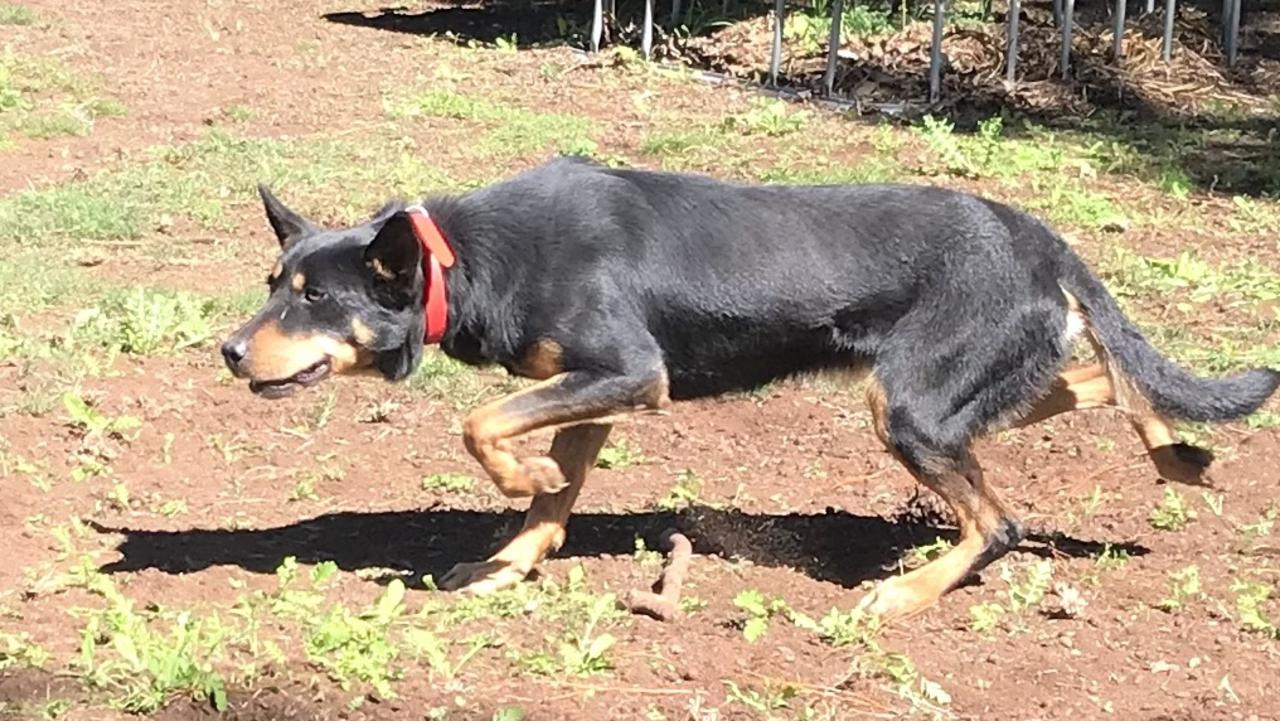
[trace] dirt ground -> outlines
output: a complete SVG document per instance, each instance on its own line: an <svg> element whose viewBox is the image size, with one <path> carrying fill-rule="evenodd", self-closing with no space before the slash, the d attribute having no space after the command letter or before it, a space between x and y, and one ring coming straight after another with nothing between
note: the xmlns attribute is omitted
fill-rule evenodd
<svg viewBox="0 0 1280 721"><path fill-rule="evenodd" d="M247 671L229 662L227 719L517 719L632 719L831 719L921 717L992 719L1276 719L1280 638L1243 625L1234 584L1241 578L1273 590L1280 575L1276 537L1269 531L1280 497L1280 431L1234 424L1214 430L1214 488L1176 487L1196 516L1179 531L1156 530L1150 519L1166 493L1125 418L1106 412L1076 414L983 440L977 450L988 477L1033 533L1007 559L924 614L881 631L874 645L835 646L778 613L758 642L745 640L737 594L751 588L813 618L854 607L871 583L895 573L915 548L955 535L949 521L875 440L859 391L818 380L784 383L750 394L678 405L668 415L636 417L613 432L638 457L594 472L576 509L565 548L540 571L561 583L581 564L589 591L621 593L652 584L658 569L635 552L637 537L652 546L664 528L680 527L696 545L686 593L705 605L672 623L625 617L611 620L610 668L594 674L533 673L514 658L565 628L533 611L491 621L501 639L483 648L457 674L443 674L404 653L392 696L341 681L309 659L295 626L269 619L261 632L277 641L282 660ZM268 404L222 376L213 344L172 355L113 359L109 372L79 381L80 393L106 415L139 418L137 435L103 441L111 476L65 481L84 462L85 438L59 408L43 413L7 412L0 422L3 450L34 462L58 481L42 489L6 463L0 486L0 631L26 636L53 656L42 668L0 663L0 718L105 719L128 716L76 673L86 609L102 608L102 594L62 578L84 556L141 610L180 610L234 620L240 599L277 590L276 569L290 555L306 568L330 560L339 568L325 602L367 607L396 576L410 579L406 610L455 600L415 582L484 555L517 528L523 504L507 502L482 480L463 493L423 487L429 475L480 473L460 445L459 422L469 401L506 381L487 372L472 391L443 397L371 380L338 380L313 393ZM325 19L331 13L377 13L380 3L357 0L146 0L74 4L33 0L36 25L0 28L0 44L94 72L128 113L99 121L88 135L26 140L0 153L0 194L65 183L147 157L147 148L188 143L225 124L229 108L253 109L234 129L247 136L387 141L381 94L437 76L445 64L469 75L459 87L596 120L610 129L599 149L630 157L647 130L641 102L709 116L739 111L750 101L738 90L623 73L560 48L478 53L446 39ZM135 283L207 293L254 287L273 254L256 206L227 202L228 224L202 259L203 231L178 225L162 234L192 262L167 263L165 255L89 245L104 260L79 269L95 283ZM1280 266L1273 231L1199 232L1176 225L1137 228L1123 240L1137 251L1173 255L1190 246L1219 261L1250 258L1273 270ZM458 150L471 142L456 126L391 129L413 138L415 151L458 178L486 178L534 163L541 153L518 154L497 170ZM1012 604L1011 587L1041 560L1051 561L1052 581L1044 600L977 631L974 609ZM0 407L9 408L41 378L22 363L0 360ZM208 702L177 695L147 718L217 718ZM1170 575L1196 565L1200 587L1169 611ZM1207 224L1228 217L1232 201L1196 189L1196 210ZM75 308L71 299L22 325L61 324ZM682 479L697 478L694 503L670 502ZM851 165L877 151L868 143L839 150ZM1187 327L1213 326L1226 311L1206 307ZM903 685L885 668L904 658L915 671ZM308 211L330 220L342 212L310 200ZM69 264L67 249L51 244L49 263ZM1082 238L1085 254L1101 254L1101 240ZM1116 184L1114 192L1140 198L1146 190ZM1159 302L1134 301L1160 319ZM957 179L974 190L1011 191Z"/></svg>

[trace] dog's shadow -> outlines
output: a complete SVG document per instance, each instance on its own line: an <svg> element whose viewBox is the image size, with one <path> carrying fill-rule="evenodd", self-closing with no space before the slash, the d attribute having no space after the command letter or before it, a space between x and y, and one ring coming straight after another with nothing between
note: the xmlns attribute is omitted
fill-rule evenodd
<svg viewBox="0 0 1280 721"><path fill-rule="evenodd" d="M195 529L179 531L155 531L95 526L100 532L124 535L118 546L121 558L100 568L105 574L155 569L178 575L224 564L259 573L273 573L285 557L293 556L306 565L332 560L343 570L378 568L441 577L457 562L478 560L519 528L521 513L428 509L419 511L332 513L273 528L250 530ZM653 548L660 533L667 528L679 529L692 539L696 553L744 558L758 565L793 567L816 579L852 588L865 580L882 578L894 571L904 551L940 537L954 539L955 531L927 523L889 520L828 509L827 513L766 515L697 507L680 512L580 513L571 517L566 544L558 556L589 557L633 554L637 536ZM1076 539L1058 533L1030 535L1017 550L1043 556L1096 557L1109 546L1133 555L1146 554L1147 548L1130 542L1109 543Z"/></svg>

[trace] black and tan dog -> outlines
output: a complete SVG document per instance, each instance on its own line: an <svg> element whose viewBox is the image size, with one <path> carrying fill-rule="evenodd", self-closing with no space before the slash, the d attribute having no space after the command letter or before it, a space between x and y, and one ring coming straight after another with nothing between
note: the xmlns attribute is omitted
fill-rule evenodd
<svg viewBox="0 0 1280 721"><path fill-rule="evenodd" d="M1256 369L1228 379L1198 379L1173 364L1148 343L1082 261L1045 225L1016 209L965 194L927 187L884 185L833 187L739 186L694 176L611 169L575 159L559 159L482 190L425 201L425 213L393 203L358 228L322 229L290 211L263 188L267 216L282 246L265 308L222 347L228 366L262 396L281 397L333 374L371 368L392 381L410 375L422 356L425 331L450 356L472 364L495 363L540 383L474 410L464 423L465 445L507 497L534 497L522 531L488 561L455 567L441 585L484 592L520 581L562 541L571 507L617 414L664 407L671 401L747 389L799 372L849 368L869 371L868 397L879 439L920 482L943 497L957 516L961 539L949 553L913 572L884 581L863 604L886 617L918 611L1018 543L1022 530L990 486L971 450L975 437L999 427L1027 424L1074 408L1115 407L1126 413L1162 476L1178 480L1198 479L1210 460L1208 453L1177 442L1165 418L1220 422L1256 410L1280 385L1280 371ZM508 439L542 428L558 428L548 455L518 458L509 450ZM1097 363L1064 371L1078 333L1093 342Z"/></svg>

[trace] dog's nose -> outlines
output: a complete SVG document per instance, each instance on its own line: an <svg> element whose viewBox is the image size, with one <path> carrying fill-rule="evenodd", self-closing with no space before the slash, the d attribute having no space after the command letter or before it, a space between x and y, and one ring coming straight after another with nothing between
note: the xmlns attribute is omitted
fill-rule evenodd
<svg viewBox="0 0 1280 721"><path fill-rule="evenodd" d="M240 364L247 353L247 342L242 339L233 338L224 343L221 347L221 352L228 367L234 371L238 371Z"/></svg>

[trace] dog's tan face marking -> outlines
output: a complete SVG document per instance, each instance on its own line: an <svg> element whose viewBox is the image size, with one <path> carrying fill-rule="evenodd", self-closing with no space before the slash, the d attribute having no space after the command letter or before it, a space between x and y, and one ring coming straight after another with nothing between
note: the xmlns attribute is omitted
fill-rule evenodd
<svg viewBox="0 0 1280 721"><path fill-rule="evenodd" d="M281 260L277 260L269 275L269 281L274 282L279 279L283 272L283 264Z"/></svg>
<svg viewBox="0 0 1280 721"><path fill-rule="evenodd" d="M258 381L277 381L290 378L327 359L332 373L349 373L368 367L373 360L370 353L352 343L323 334L297 335L284 334L277 323L266 323L250 337L243 367L244 372L250 379Z"/></svg>
<svg viewBox="0 0 1280 721"><path fill-rule="evenodd" d="M362 347L367 348L371 346L375 338L374 333L364 321L357 317L351 318L351 328L352 336L358 345Z"/></svg>
<svg viewBox="0 0 1280 721"><path fill-rule="evenodd" d="M291 286L295 292L301 293L304 289L306 285L306 278L304 274L300 272L293 274L291 281Z"/></svg>

